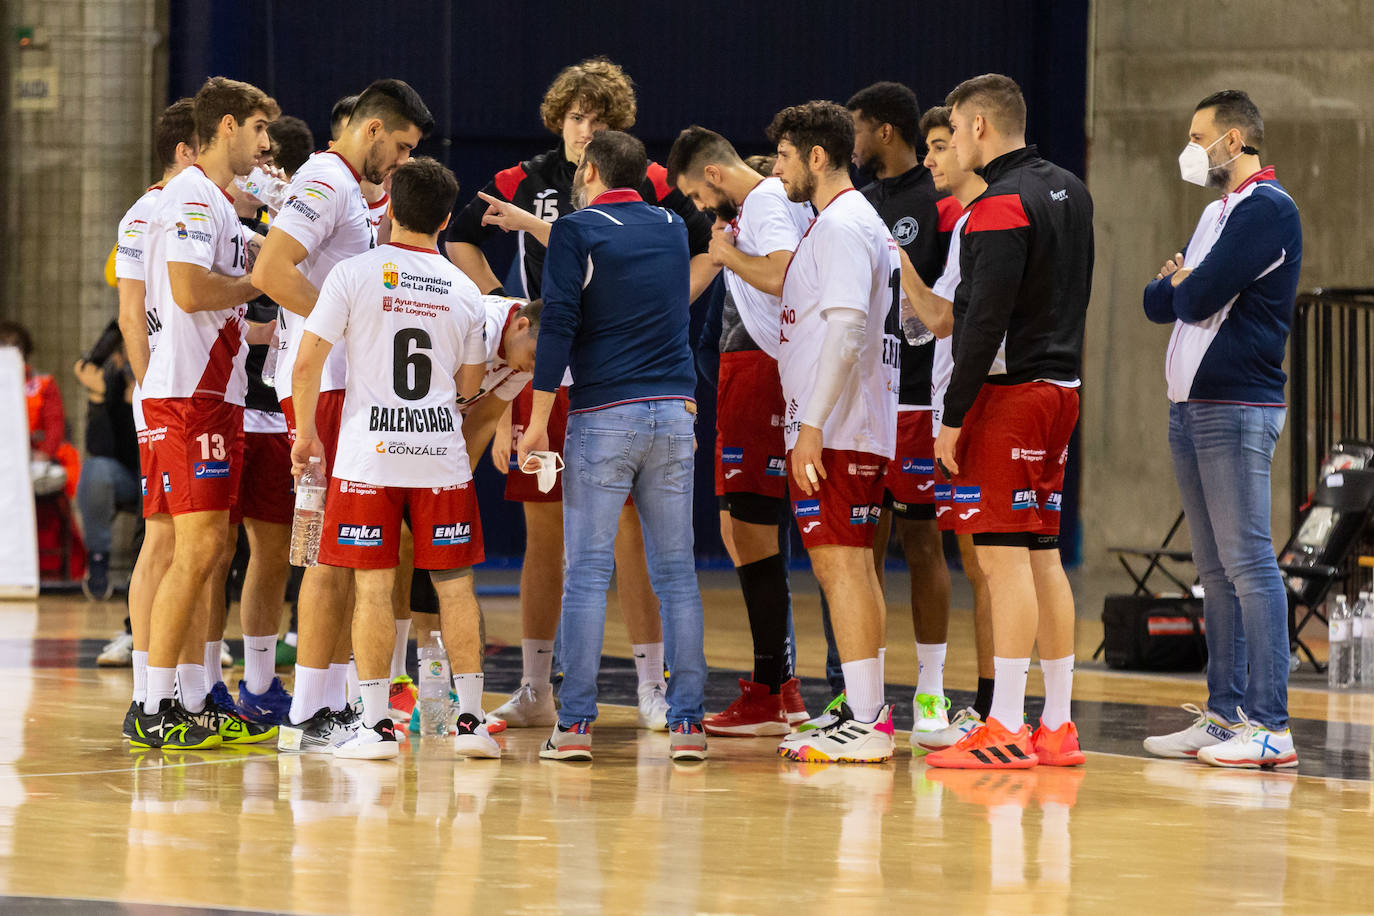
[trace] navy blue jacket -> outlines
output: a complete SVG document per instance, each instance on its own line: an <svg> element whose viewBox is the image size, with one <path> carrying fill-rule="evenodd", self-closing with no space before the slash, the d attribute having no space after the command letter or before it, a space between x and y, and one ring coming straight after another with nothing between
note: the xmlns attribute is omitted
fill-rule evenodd
<svg viewBox="0 0 1374 916"><path fill-rule="evenodd" d="M604 192L583 209L560 217L552 225L542 279L543 310L533 383L535 390L555 392L567 367L571 367L570 411L592 410L631 401L671 398L694 401L696 379L689 337L689 256L687 228L679 215L644 202L637 190L621 188Z"/></svg>

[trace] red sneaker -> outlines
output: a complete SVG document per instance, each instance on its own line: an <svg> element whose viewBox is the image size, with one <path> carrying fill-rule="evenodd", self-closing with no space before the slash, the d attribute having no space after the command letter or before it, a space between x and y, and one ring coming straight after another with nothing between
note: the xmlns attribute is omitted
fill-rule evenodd
<svg viewBox="0 0 1374 916"><path fill-rule="evenodd" d="M706 717L702 723L707 734L718 736L752 736L785 735L789 733L790 727L781 694L770 694L769 689L766 685L740 679L741 695L727 709L720 713Z"/></svg>
<svg viewBox="0 0 1374 916"><path fill-rule="evenodd" d="M781 692L789 726L794 726L806 721L810 718L800 692L800 680L794 677L783 683L781 687Z"/></svg>
<svg viewBox="0 0 1374 916"><path fill-rule="evenodd" d="M485 721L489 734L494 735L505 731L509 725L503 720L488 716Z"/></svg>
<svg viewBox="0 0 1374 916"><path fill-rule="evenodd" d="M1086 759L1080 748L1076 726L1073 721L1063 723L1058 729L1049 730L1042 723L1031 736L1031 743L1035 753L1042 765L1065 767L1083 765Z"/></svg>
<svg viewBox="0 0 1374 916"><path fill-rule="evenodd" d="M390 717L395 721L408 722L415 708L418 698L418 690L411 678L406 675L401 675L392 681L389 691L389 701Z"/></svg>
<svg viewBox="0 0 1374 916"><path fill-rule="evenodd" d="M1024 769L1036 766L1039 761L1034 749L1029 728L1023 724L1017 732L1008 731L1000 722L990 717L985 724L971 731L953 746L927 755L924 762L933 767L964 769Z"/></svg>

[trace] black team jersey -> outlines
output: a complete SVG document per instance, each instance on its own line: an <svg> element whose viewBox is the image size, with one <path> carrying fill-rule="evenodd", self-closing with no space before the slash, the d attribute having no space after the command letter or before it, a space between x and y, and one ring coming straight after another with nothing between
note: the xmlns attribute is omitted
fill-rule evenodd
<svg viewBox="0 0 1374 916"><path fill-rule="evenodd" d="M1041 158L1033 145L1000 156L986 165L982 173L989 186L971 205L961 238L960 265L962 280L955 294L953 344L955 366L945 401L944 425L959 428L983 384L1012 385L1041 380L1073 385L1079 382L1086 310L1089 300L1094 260L1093 204L1085 186L1075 175ZM1004 337L1006 372L989 376L989 370Z"/></svg>
<svg viewBox="0 0 1374 916"><path fill-rule="evenodd" d="M485 193L513 204L550 223L573 210L571 199L572 184L577 165L568 161L560 146L498 173L484 189ZM694 256L707 252L711 237L712 221L675 188L668 186L665 167L651 160L640 194L645 201L673 211L686 221L690 253ZM455 210L446 234L446 242L472 244L479 247L501 229L481 222L489 205L475 195L471 201ZM545 249L542 243L522 231L518 234L517 245L526 297L533 298L540 296Z"/></svg>
<svg viewBox="0 0 1374 916"><path fill-rule="evenodd" d="M946 228L942 232L938 203L945 195L936 190L929 172L923 165L919 164L901 175L877 180L862 188L862 192L877 211L928 287L932 286L942 273L949 246L950 231ZM917 347L909 346L899 333L900 351L899 404L909 406L929 406L931 402L931 381L934 341Z"/></svg>

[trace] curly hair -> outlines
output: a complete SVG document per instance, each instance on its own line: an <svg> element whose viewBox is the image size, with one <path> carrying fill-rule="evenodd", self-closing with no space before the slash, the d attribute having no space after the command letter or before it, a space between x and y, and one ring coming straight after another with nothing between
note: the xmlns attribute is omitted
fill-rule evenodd
<svg viewBox="0 0 1374 916"><path fill-rule="evenodd" d="M546 127L554 134L561 134L564 118L575 102L584 109L597 112L611 130L626 130L635 123L637 111L634 83L621 67L605 57L594 57L563 69L555 78L546 92L540 109Z"/></svg>
<svg viewBox="0 0 1374 916"><path fill-rule="evenodd" d="M767 130L768 139L775 143L785 139L792 144L803 158L807 157L811 149L819 145L826 152L830 169L847 169L853 152L854 142L854 128L853 121L847 109L831 101L812 101L786 108L776 114Z"/></svg>

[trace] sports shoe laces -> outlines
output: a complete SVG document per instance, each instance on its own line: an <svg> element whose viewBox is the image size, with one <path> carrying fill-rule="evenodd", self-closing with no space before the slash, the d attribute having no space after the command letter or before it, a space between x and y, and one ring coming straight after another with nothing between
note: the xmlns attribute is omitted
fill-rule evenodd
<svg viewBox="0 0 1374 916"><path fill-rule="evenodd" d="M950 727L958 727L971 720L977 721L975 718L976 714L966 707L956 712L950 723Z"/></svg>
<svg viewBox="0 0 1374 916"><path fill-rule="evenodd" d="M918 697L918 703L921 708L923 716L929 717L933 717L942 711L948 710L952 704L948 697L923 694L921 696L927 698L923 700Z"/></svg>
<svg viewBox="0 0 1374 916"><path fill-rule="evenodd" d="M1201 728L1205 727L1209 716L1207 711L1192 703L1183 703L1180 707L1196 717L1191 727L1196 728Z"/></svg>
<svg viewBox="0 0 1374 916"><path fill-rule="evenodd" d="M1269 729L1248 719L1240 707L1236 707L1236 711L1238 726L1234 729L1235 737L1240 739L1242 743L1247 743L1260 732L1270 732Z"/></svg>

